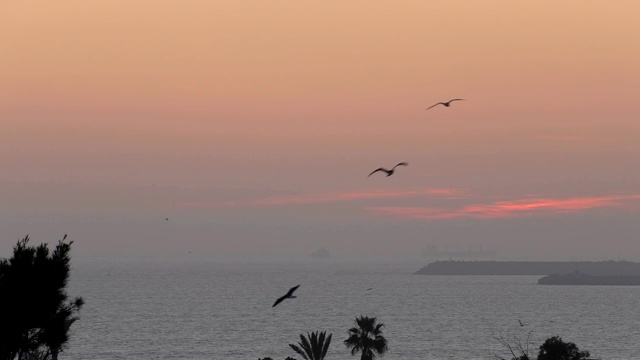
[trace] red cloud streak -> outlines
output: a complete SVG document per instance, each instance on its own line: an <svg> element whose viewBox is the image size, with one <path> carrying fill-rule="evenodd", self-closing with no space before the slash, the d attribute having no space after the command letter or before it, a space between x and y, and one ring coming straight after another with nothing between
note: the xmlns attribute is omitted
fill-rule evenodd
<svg viewBox="0 0 640 360"><path fill-rule="evenodd" d="M495 202L491 204L480 204L468 205L459 209L453 209L422 207L369 207L368 210L376 212L395 216L403 219L426 220L469 218L484 219L498 219L564 213L574 213L591 209L610 207L624 207L630 201L640 200L640 193L631 195L624 195L559 199L530 199Z"/></svg>

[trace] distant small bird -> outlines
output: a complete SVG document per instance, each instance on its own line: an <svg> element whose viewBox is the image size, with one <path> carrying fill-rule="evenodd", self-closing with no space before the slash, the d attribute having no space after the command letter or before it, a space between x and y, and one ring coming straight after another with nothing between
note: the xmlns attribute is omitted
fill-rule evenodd
<svg viewBox="0 0 640 360"><path fill-rule="evenodd" d="M446 102L439 102L431 106L424 110L428 110L436 106L441 105L445 106L446 107L450 107L451 102L455 101L459 101L464 100L466 99L452 99Z"/></svg>
<svg viewBox="0 0 640 360"><path fill-rule="evenodd" d="M168 221L169 219L170 218L165 218L165 221Z"/></svg>
<svg viewBox="0 0 640 360"><path fill-rule="evenodd" d="M518 318L518 321L521 327L525 326L525 324L523 324Z"/></svg>
<svg viewBox="0 0 640 360"><path fill-rule="evenodd" d="M368 288L367 291L373 290L372 289L372 288Z"/></svg>
<svg viewBox="0 0 640 360"><path fill-rule="evenodd" d="M298 285L296 286L291 288L285 295L281 297L276 300L272 307L274 307L286 299L292 299L297 297L292 295L293 293L300 285Z"/></svg>
<svg viewBox="0 0 640 360"><path fill-rule="evenodd" d="M404 162L401 162L396 165L390 170L383 168L382 167L375 170L368 175L368 177L379 171L385 172L387 174L387 178L388 177L394 174L396 167L401 166L408 166L408 163Z"/></svg>

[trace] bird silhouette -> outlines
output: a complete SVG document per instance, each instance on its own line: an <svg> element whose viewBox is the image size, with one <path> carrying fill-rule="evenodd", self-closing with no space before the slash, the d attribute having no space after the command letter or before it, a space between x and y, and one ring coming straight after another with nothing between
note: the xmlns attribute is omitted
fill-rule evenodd
<svg viewBox="0 0 640 360"><path fill-rule="evenodd" d="M439 102L431 106L424 110L428 110L436 106L441 105L445 106L446 107L450 107L451 102L455 101L459 101L464 100L466 99L451 99L451 100L444 102Z"/></svg>
<svg viewBox="0 0 640 360"><path fill-rule="evenodd" d="M408 163L404 162L402 162L397 164L390 170L388 170L382 167L375 170L368 175L368 177L379 171L385 172L387 174L387 178L388 177L394 174L395 170L398 166L408 166Z"/></svg>
<svg viewBox="0 0 640 360"><path fill-rule="evenodd" d="M298 285L296 286L291 288L285 295L281 297L276 300L272 307L274 307L286 299L292 299L297 297L292 295L293 293L300 285Z"/></svg>
<svg viewBox="0 0 640 360"><path fill-rule="evenodd" d="M525 324L523 324L518 318L518 321L521 327L525 326Z"/></svg>
<svg viewBox="0 0 640 360"><path fill-rule="evenodd" d="M165 218L165 221L168 221L169 219L170 218Z"/></svg>

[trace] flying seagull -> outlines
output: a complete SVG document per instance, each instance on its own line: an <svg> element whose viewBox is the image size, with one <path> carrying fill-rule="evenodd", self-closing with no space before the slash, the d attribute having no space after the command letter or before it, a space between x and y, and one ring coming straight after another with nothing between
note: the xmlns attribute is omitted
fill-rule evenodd
<svg viewBox="0 0 640 360"><path fill-rule="evenodd" d="M368 175L368 177L379 171L385 172L387 174L387 178L388 177L394 174L396 167L401 166L408 166L408 163L404 162L401 162L396 165L390 170L383 168L382 167L375 170Z"/></svg>
<svg viewBox="0 0 640 360"><path fill-rule="evenodd" d="M287 294L281 297L276 300L272 307L274 307L276 306L284 300L287 299L292 299L297 297L292 295L293 293L300 285L298 285L296 286L291 288L287 293Z"/></svg>
<svg viewBox="0 0 640 360"><path fill-rule="evenodd" d="M518 321L521 327L525 326L525 324L523 324L518 318Z"/></svg>
<svg viewBox="0 0 640 360"><path fill-rule="evenodd" d="M436 106L441 105L446 106L444 107L449 107L451 103L451 102L455 101L459 101L464 100L466 99L461 99L455 98L457 99L452 99L446 102L439 102L427 108L426 110L428 110Z"/></svg>

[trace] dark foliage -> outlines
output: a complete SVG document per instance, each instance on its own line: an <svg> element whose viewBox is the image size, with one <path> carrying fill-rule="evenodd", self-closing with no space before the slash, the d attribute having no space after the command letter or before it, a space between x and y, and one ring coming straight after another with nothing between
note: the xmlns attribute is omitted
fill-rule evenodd
<svg viewBox="0 0 640 360"><path fill-rule="evenodd" d="M68 340L68 332L71 325L78 319L76 315L84 303L81 297L69 300L65 290L69 278L71 242L65 242L66 234L51 253L46 243L36 247L28 245L29 236L19 241L13 250L13 257L0 260L0 330L0 360L7 360L33 358L45 360L49 359L56 360Z"/></svg>
<svg viewBox="0 0 640 360"><path fill-rule="evenodd" d="M308 333L306 338L301 334L300 336L301 340L298 345L290 344L289 345L295 352L302 356L304 360L323 360L325 357L331 341L332 335L331 333L327 338L325 331L319 333L317 332Z"/></svg>
<svg viewBox="0 0 640 360"><path fill-rule="evenodd" d="M554 337L548 338L540 347L538 355L538 360L581 360L589 358L590 354L588 351L580 351L574 343L568 342L564 342L561 337L555 335Z"/></svg>
<svg viewBox="0 0 640 360"><path fill-rule="evenodd" d="M539 348L537 360L588 360L591 354L587 351L580 351L574 343L566 343L557 335L546 340ZM531 343L531 338L532 332L530 331L525 341L521 338L517 336L507 334L507 335L500 334L493 337L500 342L511 354L509 360L532 360L537 359L532 356L529 350ZM507 359L497 355L494 356L500 360L507 360Z"/></svg>
<svg viewBox="0 0 640 360"><path fill-rule="evenodd" d="M351 354L354 355L361 351L361 360L372 360L378 356L384 355L388 350L387 341L382 334L381 328L385 325L381 323L376 324L376 317L369 318L369 317L360 316L355 320L357 327L349 329L349 337L343 342L347 347L351 349Z"/></svg>

